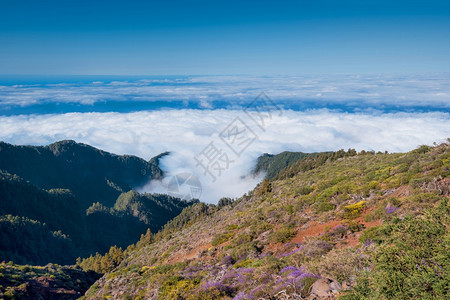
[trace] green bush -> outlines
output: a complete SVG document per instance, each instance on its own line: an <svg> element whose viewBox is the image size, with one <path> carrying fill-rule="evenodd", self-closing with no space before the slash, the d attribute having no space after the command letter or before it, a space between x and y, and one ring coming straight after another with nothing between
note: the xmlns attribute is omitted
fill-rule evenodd
<svg viewBox="0 0 450 300"><path fill-rule="evenodd" d="M271 192L272 190L272 186L270 182L265 178L261 184L257 192L258 197L259 196L262 196L266 194Z"/></svg>
<svg viewBox="0 0 450 300"><path fill-rule="evenodd" d="M237 229L239 226L236 224L229 224L231 225L227 225L226 230L230 231L233 230Z"/></svg>
<svg viewBox="0 0 450 300"><path fill-rule="evenodd" d="M347 225L349 230L353 233L355 232L359 232L359 231L363 230L364 227L365 226L358 221L350 220L346 222L345 221L345 225Z"/></svg>
<svg viewBox="0 0 450 300"><path fill-rule="evenodd" d="M212 246L216 246L225 242L231 239L234 235L233 231L228 233L221 233L215 236L212 241Z"/></svg>
<svg viewBox="0 0 450 300"><path fill-rule="evenodd" d="M315 204L313 207L316 212L319 213L330 211L335 209L335 205L331 203L328 201L320 201L316 203Z"/></svg>
<svg viewBox="0 0 450 300"><path fill-rule="evenodd" d="M386 237L385 241L373 255L371 272L362 277L358 283L359 288L355 290L354 297L377 299L449 299L448 276L450 269L450 236L448 230L448 226L450 219L450 210L448 204L448 199L444 199L437 208L427 211L423 216L407 217L403 220L396 220L393 224L383 228Z"/></svg>
<svg viewBox="0 0 450 300"><path fill-rule="evenodd" d="M171 276L164 281L161 285L159 291L158 299L185 299L191 295L193 290L200 284L200 279L187 279L181 276Z"/></svg>
<svg viewBox="0 0 450 300"><path fill-rule="evenodd" d="M295 233L296 233L294 228L288 226L284 226L279 230L274 232L270 235L270 239L272 242L281 243L285 243L291 240L295 235Z"/></svg>
<svg viewBox="0 0 450 300"><path fill-rule="evenodd" d="M343 217L346 219L354 219L360 216L360 215L362 211L366 206L366 202L364 201L357 202L359 203L344 206L344 212Z"/></svg>
<svg viewBox="0 0 450 300"><path fill-rule="evenodd" d="M382 227L378 226L374 226L376 227L367 228L369 229L364 230L359 238L359 242L362 244L364 244L368 242L374 242L378 244L380 244L384 239L385 238L382 233L380 229Z"/></svg>
<svg viewBox="0 0 450 300"><path fill-rule="evenodd" d="M312 187L308 186L303 186L299 188L295 191L299 194L302 195L307 195L311 193L314 189Z"/></svg>
<svg viewBox="0 0 450 300"><path fill-rule="evenodd" d="M361 273L368 265L368 261L367 257L357 250L346 248L347 249L331 250L326 256L321 259L310 262L308 266L314 273L318 273L325 277L336 279L340 282L345 280L348 281L353 277Z"/></svg>

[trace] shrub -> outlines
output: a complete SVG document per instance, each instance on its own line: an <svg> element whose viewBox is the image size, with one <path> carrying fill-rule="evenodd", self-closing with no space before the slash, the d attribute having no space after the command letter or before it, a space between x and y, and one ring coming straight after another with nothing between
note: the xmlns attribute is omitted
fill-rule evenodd
<svg viewBox="0 0 450 300"><path fill-rule="evenodd" d="M359 217L362 211L366 206L366 202L364 200L354 204L344 206L344 212L343 217L346 219L353 219Z"/></svg>
<svg viewBox="0 0 450 300"><path fill-rule="evenodd" d="M397 220L388 228L384 228L387 232L385 241L374 254L372 260L372 271L360 279L358 284L359 288L355 290L355 297L363 298L386 299L449 299L448 277L450 262L450 237L447 226L450 220L450 212L448 201L445 197L437 208L427 211L424 216L408 217L402 220Z"/></svg>
<svg viewBox="0 0 450 300"><path fill-rule="evenodd" d="M378 244L380 244L384 239L385 238L382 233L380 229L382 227L378 226L374 226L376 227L367 228L369 229L364 230L359 238L359 242L362 244L364 244L368 242L374 242Z"/></svg>
<svg viewBox="0 0 450 300"><path fill-rule="evenodd" d="M357 221L351 220L350 220L346 222L346 224L348 227L348 228L352 233L361 231L364 227L364 225Z"/></svg>
<svg viewBox="0 0 450 300"><path fill-rule="evenodd" d="M244 233L240 233L232 242L232 243L234 246L238 246L243 244L251 242L253 240L253 236L249 235L251 234Z"/></svg>
<svg viewBox="0 0 450 300"><path fill-rule="evenodd" d="M232 238L234 235L233 231L228 233L221 233L215 236L212 241L212 246L216 246L225 242Z"/></svg>
<svg viewBox="0 0 450 300"><path fill-rule="evenodd" d="M293 205L291 204L288 205L284 207L285 211L292 215L293 214L295 213L295 210Z"/></svg>
<svg viewBox="0 0 450 300"><path fill-rule="evenodd" d="M324 200L316 203L315 204L313 207L316 212L318 213L330 211L335 209L335 205L329 202L329 201Z"/></svg>
<svg viewBox="0 0 450 300"><path fill-rule="evenodd" d="M274 232L270 235L270 239L272 242L281 243L285 243L291 240L295 235L295 229L291 227L287 226L283 226L280 230Z"/></svg>
<svg viewBox="0 0 450 300"><path fill-rule="evenodd" d="M188 297L192 292L200 283L200 279L186 279L181 276L171 276L164 281L161 285L159 289L159 298L164 299L184 299Z"/></svg>
<svg viewBox="0 0 450 300"><path fill-rule="evenodd" d="M308 239L302 243L302 249L298 253L296 256L298 257L300 256L302 261L310 260L311 259L322 256L329 252L332 248L332 245L321 239L315 238L310 238Z"/></svg>
<svg viewBox="0 0 450 300"><path fill-rule="evenodd" d="M347 248L346 249L332 250L322 259L310 262L309 265L309 269L325 277L331 278L341 282L345 280L349 281L353 277L357 275L362 272L364 268L368 266L368 262L367 256L362 255L360 251Z"/></svg>
<svg viewBox="0 0 450 300"><path fill-rule="evenodd" d="M236 224L229 224L231 225L227 225L226 230L230 231L233 230L237 229L239 226Z"/></svg>
<svg viewBox="0 0 450 300"><path fill-rule="evenodd" d="M190 296L186 299L193 300L203 300L222 299L227 296L229 296L232 294L233 290L230 286L223 284L219 282L207 282L201 286L195 291L193 295Z"/></svg>
<svg viewBox="0 0 450 300"><path fill-rule="evenodd" d="M333 230L333 235L337 236L342 237L346 235L348 230L349 230L348 226L342 225L337 225Z"/></svg>
<svg viewBox="0 0 450 300"><path fill-rule="evenodd" d="M248 257L252 258L256 258L261 252L261 247L258 247L257 243L255 242L247 242L249 243L245 243L238 246L232 247L231 255L235 261L240 261Z"/></svg>
<svg viewBox="0 0 450 300"><path fill-rule="evenodd" d="M250 266L254 261L255 260L248 259L245 259L241 260L234 264L233 268L237 268L236 269L240 268L244 268Z"/></svg>
<svg viewBox="0 0 450 300"><path fill-rule="evenodd" d="M432 193L425 193L421 192L409 198L416 203L435 203L441 198L437 195Z"/></svg>
<svg viewBox="0 0 450 300"><path fill-rule="evenodd" d="M308 186L303 186L297 189L297 193L300 195L307 195L311 193L314 189L312 187Z"/></svg>
<svg viewBox="0 0 450 300"><path fill-rule="evenodd" d="M280 278L278 285L276 290L280 290L284 289L292 293L306 295L310 287L319 276L313 274L308 272L306 272L304 268L299 268L292 266L286 266L279 272Z"/></svg>
<svg viewBox="0 0 450 300"><path fill-rule="evenodd" d="M430 146L424 145L419 146L417 149L416 149L411 152L415 153L422 154L429 152L432 148Z"/></svg>
<svg viewBox="0 0 450 300"><path fill-rule="evenodd" d="M226 265L232 265L234 264L234 260L233 260L232 256L228 255L226 255L222 258L221 263L221 264Z"/></svg>
<svg viewBox="0 0 450 300"><path fill-rule="evenodd" d="M257 196L261 196L271 192L272 190L272 186L270 182L265 178L261 184L257 192Z"/></svg>

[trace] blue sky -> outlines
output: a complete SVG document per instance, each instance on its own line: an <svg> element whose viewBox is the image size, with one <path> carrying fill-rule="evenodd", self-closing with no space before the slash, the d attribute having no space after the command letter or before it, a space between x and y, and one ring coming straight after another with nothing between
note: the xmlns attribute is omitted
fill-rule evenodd
<svg viewBox="0 0 450 300"><path fill-rule="evenodd" d="M450 66L450 5L448 1L222 1L60 1L45 1L0 0L0 74L85 74L89 75L214 74L248 74L261 75L292 74L433 72L448 71Z"/></svg>

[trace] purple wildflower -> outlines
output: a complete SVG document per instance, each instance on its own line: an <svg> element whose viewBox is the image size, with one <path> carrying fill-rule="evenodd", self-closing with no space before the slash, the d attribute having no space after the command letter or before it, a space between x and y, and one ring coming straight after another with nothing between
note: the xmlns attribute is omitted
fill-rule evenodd
<svg viewBox="0 0 450 300"><path fill-rule="evenodd" d="M228 272L230 273L227 273L222 277L220 281L223 283L225 283L230 284L233 288L236 284L236 282L237 274L233 272Z"/></svg>
<svg viewBox="0 0 450 300"><path fill-rule="evenodd" d="M229 255L225 255L222 260L221 263L221 264L226 265L232 265L234 262L233 258Z"/></svg>
<svg viewBox="0 0 450 300"><path fill-rule="evenodd" d="M341 225L337 225L333 230L333 234L340 235L342 237L346 234L348 230L348 226Z"/></svg>
<svg viewBox="0 0 450 300"><path fill-rule="evenodd" d="M394 212L399 209L399 207L389 206L387 207L386 208L386 213L389 214L393 213Z"/></svg>
<svg viewBox="0 0 450 300"><path fill-rule="evenodd" d="M335 231L340 230L347 230L348 228L348 227L341 224L337 225L333 230Z"/></svg>
<svg viewBox="0 0 450 300"><path fill-rule="evenodd" d="M236 269L239 273L252 273L254 270L254 268L240 268Z"/></svg>
<svg viewBox="0 0 450 300"><path fill-rule="evenodd" d="M293 266L288 266L284 267L284 268L280 270L279 274L282 275L282 274L287 272L298 271L299 269Z"/></svg>
<svg viewBox="0 0 450 300"><path fill-rule="evenodd" d="M323 249L328 249L333 248L331 247L333 246L328 243L324 241L320 243L319 242L318 246Z"/></svg>
<svg viewBox="0 0 450 300"><path fill-rule="evenodd" d="M245 254L241 256L237 262L239 263L240 262L246 259L247 259L247 254Z"/></svg>
<svg viewBox="0 0 450 300"><path fill-rule="evenodd" d="M367 247L374 244L374 242L368 238L367 238L365 243L364 244L365 247Z"/></svg>
<svg viewBox="0 0 450 300"><path fill-rule="evenodd" d="M297 268L293 266L287 266L280 271L280 275L284 276L277 282L278 286L277 289L280 288L284 288L289 287L293 288L295 292L299 292L297 291L302 288L304 284L304 280L307 278L319 278L319 276L313 274L305 271L303 268Z"/></svg>
<svg viewBox="0 0 450 300"><path fill-rule="evenodd" d="M261 290L262 290L263 287L262 286L258 286L256 287L252 290L251 291L249 294L250 297L252 298L256 298L254 294Z"/></svg>
<svg viewBox="0 0 450 300"><path fill-rule="evenodd" d="M204 284L202 286L203 291L204 290L210 290L212 289L220 291L228 294L232 292L232 288L219 282L208 282Z"/></svg>
<svg viewBox="0 0 450 300"><path fill-rule="evenodd" d="M232 299L235 300L243 300L248 299L247 296L244 292L240 292Z"/></svg>
<svg viewBox="0 0 450 300"><path fill-rule="evenodd" d="M297 248L294 250L290 252L282 254L281 254L276 258L286 257L294 254L298 252L302 249L302 245L299 245L298 248Z"/></svg>
<svg viewBox="0 0 450 300"><path fill-rule="evenodd" d="M415 264L418 270L421 271L422 271L422 270L419 264L417 263Z"/></svg>

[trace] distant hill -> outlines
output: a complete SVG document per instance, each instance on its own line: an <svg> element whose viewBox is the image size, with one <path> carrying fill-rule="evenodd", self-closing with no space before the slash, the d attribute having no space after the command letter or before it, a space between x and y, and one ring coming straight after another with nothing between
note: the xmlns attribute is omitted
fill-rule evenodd
<svg viewBox="0 0 450 300"><path fill-rule="evenodd" d="M152 179L163 178L163 172L158 165L159 160L166 152L148 161L128 155L121 156L102 151L90 146L72 141L62 141L46 146L15 146L0 141L0 227L0 260L12 260L20 264L73 263L78 255L83 257L96 252L104 253L113 245L124 247L134 242L148 229L156 231L192 203L165 195L141 195L131 189L140 186Z"/></svg>
<svg viewBox="0 0 450 300"><path fill-rule="evenodd" d="M130 155L119 156L95 148L85 144L77 143L71 140L65 140L45 146L17 146L0 142L0 169L19 176L42 189L52 189L56 188L69 189L85 208L100 200L103 204L111 206L122 192L126 192L137 186L143 185L152 179L162 178L163 172L158 165L158 161L162 154L149 161Z"/></svg>
<svg viewBox="0 0 450 300"><path fill-rule="evenodd" d="M292 152L286 151L275 155L266 153L258 157L256 165L253 171L253 174L257 174L262 172L266 172L265 178L270 180L292 177L301 172L307 171L322 165L328 161L333 161L344 157L355 156L357 153L355 149L348 149L348 152L342 149L334 152L320 152L314 153Z"/></svg>
<svg viewBox="0 0 450 300"><path fill-rule="evenodd" d="M258 158L253 173L256 174L263 172L266 172L266 179L272 179L278 175L280 171L294 163L300 159L304 158L308 156L315 155L314 153L293 152L285 151L276 155L265 153Z"/></svg>

